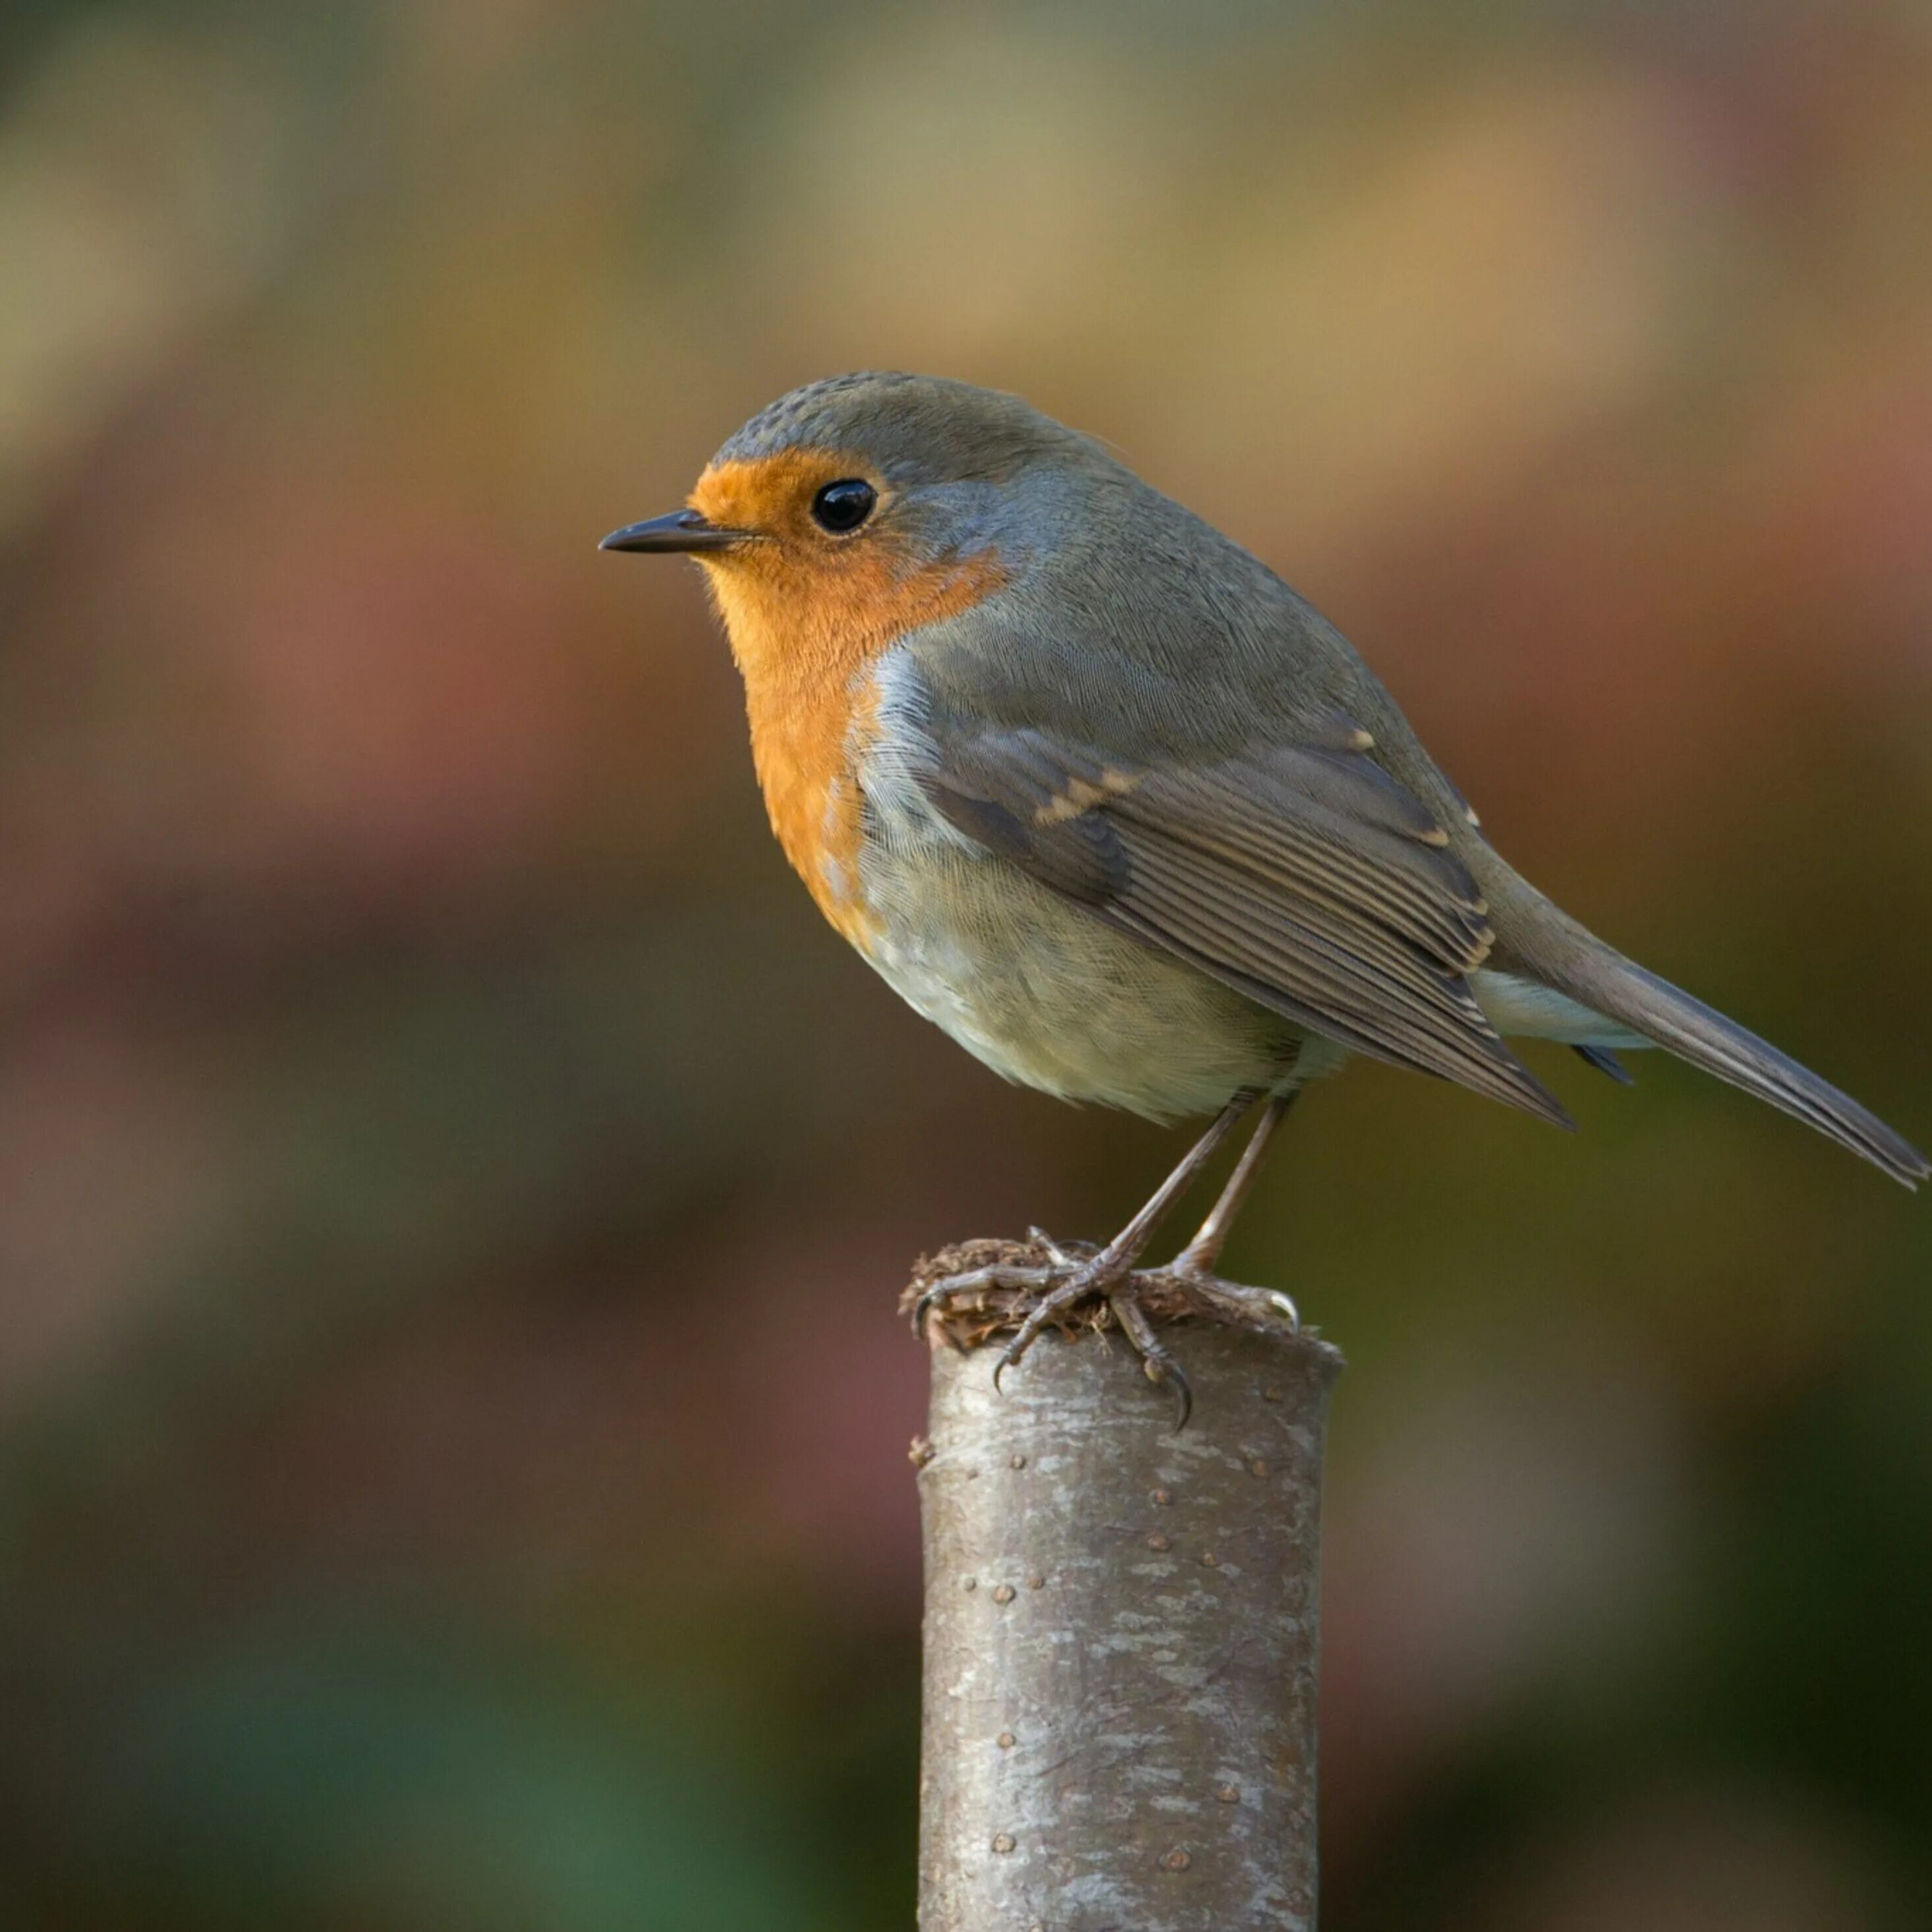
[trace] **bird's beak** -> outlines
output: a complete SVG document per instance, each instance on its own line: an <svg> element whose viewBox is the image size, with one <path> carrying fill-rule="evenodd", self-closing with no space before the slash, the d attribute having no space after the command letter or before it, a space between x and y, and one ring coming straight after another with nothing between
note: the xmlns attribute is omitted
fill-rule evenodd
<svg viewBox="0 0 1932 1932"><path fill-rule="evenodd" d="M722 550L748 539L752 532L713 525L698 510L688 508L622 527L602 539L599 550L648 553L695 553Z"/></svg>

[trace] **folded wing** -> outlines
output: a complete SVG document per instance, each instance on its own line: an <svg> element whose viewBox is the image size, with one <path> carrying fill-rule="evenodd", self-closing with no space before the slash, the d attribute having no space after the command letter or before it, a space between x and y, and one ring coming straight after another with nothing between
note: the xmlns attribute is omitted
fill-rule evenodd
<svg viewBox="0 0 1932 1932"><path fill-rule="evenodd" d="M939 740L939 763L923 780L928 798L949 823L1116 927L1188 962L1261 1004L1362 1054L1449 1079L1568 1127L1564 1110L1505 1047L1472 994L1466 976L1486 958L1492 940L1478 890L1430 812L1366 755L1366 736L1339 717L1330 730L1292 745L1268 744L1206 763L1124 764L1031 728L982 730Z"/></svg>

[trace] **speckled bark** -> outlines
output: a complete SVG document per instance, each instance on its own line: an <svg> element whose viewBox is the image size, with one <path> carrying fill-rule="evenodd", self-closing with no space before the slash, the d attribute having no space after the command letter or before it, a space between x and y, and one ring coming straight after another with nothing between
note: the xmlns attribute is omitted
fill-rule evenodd
<svg viewBox="0 0 1932 1932"><path fill-rule="evenodd" d="M994 1394L996 1346L934 1348L929 1442L919 1446L926 1577L920 1920L924 1932L1310 1932L1315 1924L1319 1487L1326 1401L1341 1358L1314 1338L1189 1321L1163 1331L1195 1387L1194 1419L1179 1436L1168 1432L1167 1406L1118 1336L1047 1335Z"/></svg>

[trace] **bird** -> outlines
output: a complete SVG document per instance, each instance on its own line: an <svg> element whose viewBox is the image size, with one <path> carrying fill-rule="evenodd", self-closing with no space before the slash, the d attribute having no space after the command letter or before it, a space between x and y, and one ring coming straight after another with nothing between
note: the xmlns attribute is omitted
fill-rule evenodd
<svg viewBox="0 0 1932 1932"><path fill-rule="evenodd" d="M1802 1064L1601 941L1510 867L1381 683L1342 634L1262 561L1130 470L1108 447L1009 394L934 376L866 371L809 382L765 406L722 445L680 509L612 531L600 549L690 556L700 567L744 686L754 763L777 842L830 922L908 1003L1010 1082L1166 1122L1208 1116L1210 1123L1146 1204L1103 1246L1048 1248L1040 1269L982 1270L929 1290L923 1308L994 1275L1033 1292L995 1376L1013 1366L1048 1322L1104 1301L1186 1420L1187 1382L1140 1305L1138 1262L1169 1212L1243 1119L1258 1109L1250 1138L1206 1220L1168 1269L1233 1315L1296 1316L1288 1297L1222 1281L1214 1270L1282 1118L1308 1083L1358 1054L1446 1079L1565 1129L1574 1123L1505 1040L1553 1040L1621 1081L1622 1049L1658 1046L1794 1116L1912 1187L1932 1169L1906 1140Z"/></svg>

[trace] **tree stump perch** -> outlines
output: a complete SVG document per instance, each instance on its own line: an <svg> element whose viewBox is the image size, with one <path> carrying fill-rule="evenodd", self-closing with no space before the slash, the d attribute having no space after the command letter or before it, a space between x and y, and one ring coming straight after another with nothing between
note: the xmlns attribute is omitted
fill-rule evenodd
<svg viewBox="0 0 1932 1932"><path fill-rule="evenodd" d="M1014 1297L933 1318L930 1439L916 1444L926 1570L919 1925L926 1932L1311 1932L1315 1925L1319 1497L1327 1400L1342 1358L1310 1334L1209 1319L1171 1276L1148 1302L1195 1388L1193 1419L1180 1434L1120 1337L1048 1331L995 1393L991 1379L998 1347L1017 1324ZM1036 1248L978 1242L925 1262L916 1284L994 1259L1036 1264Z"/></svg>

